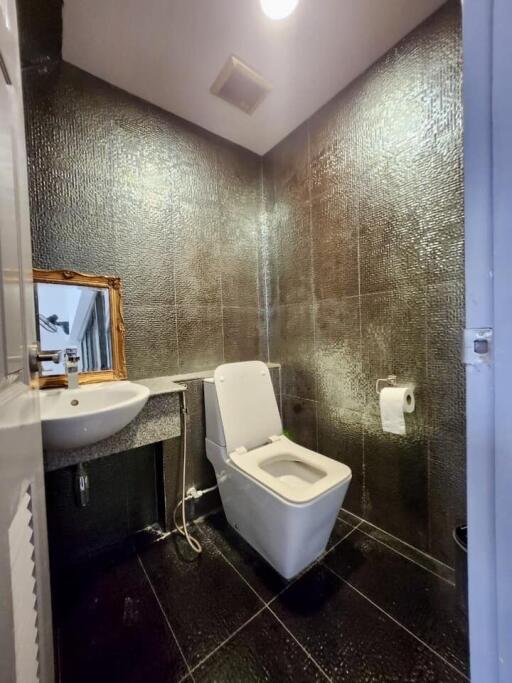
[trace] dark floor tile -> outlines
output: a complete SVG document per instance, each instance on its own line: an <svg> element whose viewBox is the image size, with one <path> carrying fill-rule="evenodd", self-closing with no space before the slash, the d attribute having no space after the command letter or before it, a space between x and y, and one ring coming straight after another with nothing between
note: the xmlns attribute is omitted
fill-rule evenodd
<svg viewBox="0 0 512 683"><path fill-rule="evenodd" d="M326 677L269 610L266 609L245 626L197 669L192 673L196 681L231 683L248 683L264 681L291 681L303 683L314 681L325 681Z"/></svg>
<svg viewBox="0 0 512 683"><path fill-rule="evenodd" d="M417 563L425 569L435 574L441 578L453 584L455 583L454 571L451 567L420 551L416 548L387 533L381 529L363 521L359 530L383 543L389 547L413 562Z"/></svg>
<svg viewBox="0 0 512 683"><path fill-rule="evenodd" d="M464 621L457 608L455 590L452 585L398 554L375 539L357 529L326 556L323 561L338 574L434 649L445 659L462 671L467 672L468 648Z"/></svg>
<svg viewBox="0 0 512 683"><path fill-rule="evenodd" d="M258 594L266 602L272 599L291 582L282 577L229 525L222 511L208 517L205 521L197 526L202 539L208 546L212 545L217 547ZM351 527L341 520L337 520L326 548L330 548L351 532Z"/></svg>
<svg viewBox="0 0 512 683"><path fill-rule="evenodd" d="M339 514L337 519L335 523L334 527L327 544L326 548L326 552L332 548L346 537L353 531L354 527L352 521L347 521L343 514Z"/></svg>
<svg viewBox="0 0 512 683"><path fill-rule="evenodd" d="M464 677L447 665L430 650L372 605L362 596L336 576L326 567L321 564L315 566L280 595L272 605L273 610L318 663L333 680L352 683L356 681L375 682L440 681L444 683L463 681Z"/></svg>
<svg viewBox="0 0 512 683"><path fill-rule="evenodd" d="M137 557L133 556L123 561L108 565L84 566L80 571L60 578L55 603L55 627L57 639L58 661L61 683L119 682L128 683L177 681L187 673L186 665Z"/></svg>
<svg viewBox="0 0 512 683"><path fill-rule="evenodd" d="M210 516L202 523L197 525L198 532L204 545L209 548L216 547L232 564L264 601L268 601L287 586L289 582L278 574L228 523L225 514L221 511Z"/></svg>
<svg viewBox="0 0 512 683"><path fill-rule="evenodd" d="M193 667L261 608L261 601L229 565L215 548L210 547L199 556L192 552L181 538L172 537L166 541L156 544L140 555L141 559L181 647L189 664Z"/></svg>

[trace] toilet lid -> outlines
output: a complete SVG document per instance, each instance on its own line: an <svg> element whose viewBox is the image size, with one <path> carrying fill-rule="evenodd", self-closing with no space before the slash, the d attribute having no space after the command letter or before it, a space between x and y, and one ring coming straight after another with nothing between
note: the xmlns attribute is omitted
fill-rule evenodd
<svg viewBox="0 0 512 683"><path fill-rule="evenodd" d="M215 371L214 378L218 401L226 442L227 454L231 453L242 446L249 450L267 443L270 436L282 435L282 425L269 370L261 360L220 365Z"/></svg>

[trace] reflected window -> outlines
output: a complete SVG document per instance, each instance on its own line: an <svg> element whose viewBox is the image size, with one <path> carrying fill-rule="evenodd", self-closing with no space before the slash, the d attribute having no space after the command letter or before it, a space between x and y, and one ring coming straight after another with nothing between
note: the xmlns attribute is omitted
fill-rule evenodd
<svg viewBox="0 0 512 683"><path fill-rule="evenodd" d="M67 284L35 283L36 312L38 324L38 339L42 350L64 350L69 347L76 347L79 351L79 372L92 372L112 369L112 347L110 325L109 289ZM44 362L42 366L42 376L60 375L65 373L64 363L55 364L51 362Z"/></svg>

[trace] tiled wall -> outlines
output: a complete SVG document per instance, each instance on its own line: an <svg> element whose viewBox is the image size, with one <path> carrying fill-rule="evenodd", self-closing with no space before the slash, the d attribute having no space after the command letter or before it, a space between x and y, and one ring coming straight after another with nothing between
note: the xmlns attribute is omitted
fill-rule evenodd
<svg viewBox="0 0 512 683"><path fill-rule="evenodd" d="M259 225L261 210L261 158L215 137L64 62L48 62L42 57L36 65L24 70L25 102L34 267L53 269L66 268L85 272L120 275L123 286L128 371L130 379L206 370L225 362L267 357L266 325L259 280ZM189 382L190 400L187 483L203 489L214 484L214 473L205 455L202 381ZM180 491L181 471L181 439L164 444L164 471L168 525ZM48 481L49 496L71 499L71 471ZM119 486L109 466L96 467L90 476L104 488ZM77 523L99 529L104 520L94 507L85 509ZM221 504L213 493L189 512L194 517ZM137 471L138 451L123 459L127 476ZM56 511L54 529L69 515L64 509ZM37 42L25 40L33 54L37 54ZM105 532L97 542L114 542ZM66 543L59 531L58 549ZM118 524L119 539L125 529Z"/></svg>
<svg viewBox="0 0 512 683"><path fill-rule="evenodd" d="M26 68L24 72L25 100L34 267L65 268L94 273L120 275L123 284L128 370L131 379L213 368L221 362L266 357L265 327L258 285L258 239L261 191L261 161L258 156L209 134L62 61L47 66Z"/></svg>
<svg viewBox="0 0 512 683"><path fill-rule="evenodd" d="M270 360L283 362L283 407L286 426L297 440L351 466L354 477L345 503L349 509L402 539L450 564L453 560L451 528L465 519L464 377L459 350L463 316L463 210L460 10L457 2L451 1L275 148L264 160L266 197L267 277L270 312ZM384 434L380 428L375 379L397 373L399 381L416 383L417 408L407 419L407 437Z"/></svg>
<svg viewBox="0 0 512 683"><path fill-rule="evenodd" d="M54 39L43 30L38 40L26 41L25 84L34 257L35 266L120 274L124 282L129 373L132 378L209 368L220 362L258 357L282 362L284 424L298 441L349 464L354 473L346 507L403 540L452 564L451 528L465 517L464 383L458 348L463 317L462 127L460 12L455 0L410 35L263 159L259 158L64 63L41 58L40 49L54 50ZM406 438L381 433L374 380L390 373L417 385L417 410L408 418ZM202 405L198 382L190 385L189 483L207 486L213 473L204 459ZM176 497L179 441L167 445L164 460L170 504Z"/></svg>

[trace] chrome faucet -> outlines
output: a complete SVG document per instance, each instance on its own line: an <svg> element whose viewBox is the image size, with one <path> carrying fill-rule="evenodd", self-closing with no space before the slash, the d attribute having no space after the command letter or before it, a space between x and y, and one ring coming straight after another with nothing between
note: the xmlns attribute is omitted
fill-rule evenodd
<svg viewBox="0 0 512 683"><path fill-rule="evenodd" d="M78 388L79 384L78 361L81 359L78 355L78 347L67 347L64 352L64 361L67 378L67 385L68 389L74 389Z"/></svg>

